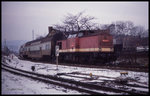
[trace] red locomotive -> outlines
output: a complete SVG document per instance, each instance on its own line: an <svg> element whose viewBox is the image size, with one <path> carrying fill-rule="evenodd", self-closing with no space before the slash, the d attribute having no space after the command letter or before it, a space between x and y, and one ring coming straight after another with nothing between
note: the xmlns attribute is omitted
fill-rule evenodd
<svg viewBox="0 0 150 96"><path fill-rule="evenodd" d="M67 39L63 40L61 40L57 41L57 46L58 44L60 48L59 53L60 53L59 60L59 61L64 62L62 61L69 62L74 62L87 63L91 64L92 63L96 63L98 62L105 63L109 61L112 61L116 59L114 53L113 43L113 39L112 35L109 34L109 30L93 30L91 31L82 31L70 34Z"/></svg>

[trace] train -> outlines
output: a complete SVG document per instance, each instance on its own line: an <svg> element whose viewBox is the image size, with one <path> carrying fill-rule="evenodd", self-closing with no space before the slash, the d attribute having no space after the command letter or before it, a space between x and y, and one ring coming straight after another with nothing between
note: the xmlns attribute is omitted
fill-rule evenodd
<svg viewBox="0 0 150 96"><path fill-rule="evenodd" d="M21 46L19 50L19 57L21 58L28 59L43 60L43 59L46 60L53 60L55 57L55 46L58 40L64 39L65 37L65 35L61 32L58 30L53 29L52 27L48 27L49 31L49 33L43 38L38 39L31 41L28 42L22 45Z"/></svg>
<svg viewBox="0 0 150 96"><path fill-rule="evenodd" d="M59 62L78 63L84 64L84 63L88 64L103 63L114 61L117 59L116 54L115 56L113 41L113 37L110 33L109 30L85 30L73 32L68 33L68 35L65 34L65 32L59 31L55 29L52 27L48 27L49 31L48 35L46 37L28 42L21 46L19 51L19 55L21 58L32 59L39 59L53 61L51 62L56 61L55 47L56 45L59 46L59 59L58 57Z"/></svg>

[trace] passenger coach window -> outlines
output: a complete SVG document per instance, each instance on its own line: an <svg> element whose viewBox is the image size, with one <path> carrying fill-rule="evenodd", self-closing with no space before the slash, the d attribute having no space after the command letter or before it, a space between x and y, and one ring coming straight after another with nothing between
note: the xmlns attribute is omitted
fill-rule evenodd
<svg viewBox="0 0 150 96"><path fill-rule="evenodd" d="M79 33L78 36L79 37L83 36L83 33Z"/></svg>
<svg viewBox="0 0 150 96"><path fill-rule="evenodd" d="M50 49L50 45L48 44L46 44L45 47L46 50L49 50Z"/></svg>

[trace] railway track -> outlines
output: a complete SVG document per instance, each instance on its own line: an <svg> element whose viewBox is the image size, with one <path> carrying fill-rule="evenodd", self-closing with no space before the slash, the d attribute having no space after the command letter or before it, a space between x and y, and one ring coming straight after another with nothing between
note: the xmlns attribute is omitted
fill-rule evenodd
<svg viewBox="0 0 150 96"><path fill-rule="evenodd" d="M124 87L128 87L130 90L134 90L134 88L141 88L148 89L149 87L136 84L131 84L119 82L118 79L117 81L115 77L111 77L99 75L93 75L93 79L96 80L100 80L105 82L91 82L87 79L91 79L92 78L87 78L89 75L90 74L77 72L71 72L73 73L68 73L63 75L77 78L82 78L84 79L79 81L86 81L87 80L86 84L87 83L89 83L93 84L91 83L96 84L102 85L105 84L109 84L110 83L114 85L115 86L116 85ZM130 82L140 83L141 85L141 82L139 82L133 79L129 78L127 79L131 81ZM112 79L110 80L100 79L101 77L103 78ZM84 77L80 76L77 75L83 75ZM72 74L77 74L75 76ZM84 76L88 76L86 77Z"/></svg>
<svg viewBox="0 0 150 96"><path fill-rule="evenodd" d="M50 75L45 75L33 72L23 70L14 68L6 65L7 64L2 63L2 69L3 69L15 74L27 77L37 80L39 80L43 82L49 83L61 86L63 86L63 87L75 90L86 93L91 94L111 94L109 93L118 94L125 94L138 95L149 94L146 92L147 93L143 92L129 91L118 89L108 87L104 86L103 86L92 84L76 81L69 79L62 78L57 75L54 76Z"/></svg>

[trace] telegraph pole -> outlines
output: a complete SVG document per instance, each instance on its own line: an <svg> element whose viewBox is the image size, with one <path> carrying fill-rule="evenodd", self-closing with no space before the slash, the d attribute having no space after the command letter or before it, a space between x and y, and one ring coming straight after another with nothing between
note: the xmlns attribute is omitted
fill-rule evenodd
<svg viewBox="0 0 150 96"><path fill-rule="evenodd" d="M32 30L32 38L34 41L34 30Z"/></svg>
<svg viewBox="0 0 150 96"><path fill-rule="evenodd" d="M58 71L58 56L56 56L56 57L57 69Z"/></svg>

